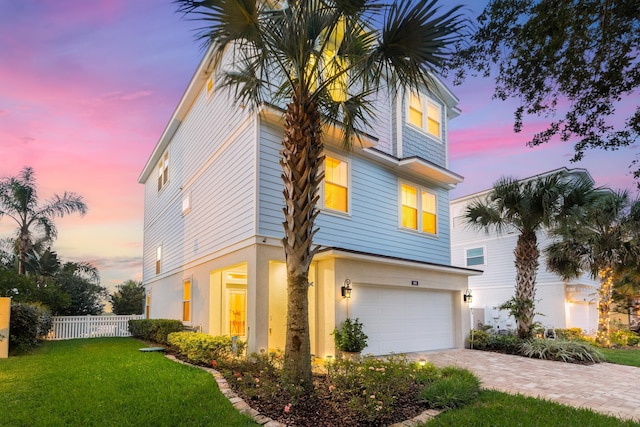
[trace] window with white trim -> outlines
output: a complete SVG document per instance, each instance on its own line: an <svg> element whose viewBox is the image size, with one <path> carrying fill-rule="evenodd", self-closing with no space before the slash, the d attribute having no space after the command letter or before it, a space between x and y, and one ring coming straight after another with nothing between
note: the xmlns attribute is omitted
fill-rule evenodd
<svg viewBox="0 0 640 427"><path fill-rule="evenodd" d="M436 102L425 95L412 92L409 95L407 119L408 123L437 138L442 140L442 131L441 127L442 119L441 106Z"/></svg>
<svg viewBox="0 0 640 427"><path fill-rule="evenodd" d="M162 252L162 246L158 246L156 250L156 261L155 270L156 274L160 274L161 270Z"/></svg>
<svg viewBox="0 0 640 427"><path fill-rule="evenodd" d="M145 317L146 319L150 319L151 301L151 295L150 291L147 291L146 294L145 313Z"/></svg>
<svg viewBox="0 0 640 427"><path fill-rule="evenodd" d="M212 75L207 79L206 83L205 88L206 86L206 95L208 101L211 97L214 91L214 82L213 75Z"/></svg>
<svg viewBox="0 0 640 427"><path fill-rule="evenodd" d="M479 247L473 248L466 249L465 260L466 258L466 266L470 267L475 266L481 265L485 265L485 258L484 247Z"/></svg>
<svg viewBox="0 0 640 427"><path fill-rule="evenodd" d="M182 320L185 322L191 322L191 282L190 278L183 281L183 311Z"/></svg>
<svg viewBox="0 0 640 427"><path fill-rule="evenodd" d="M164 154L158 164L158 178L157 176L158 192L167 184L168 180L168 168L169 166L168 151L164 153Z"/></svg>
<svg viewBox="0 0 640 427"><path fill-rule="evenodd" d="M189 192L183 196L182 205L182 214L185 215L190 211L191 211L191 193Z"/></svg>
<svg viewBox="0 0 640 427"><path fill-rule="evenodd" d="M349 203L349 191L350 185L349 162L327 155L325 155L324 168L325 175L323 183L322 200L322 208L330 210L344 213L348 213L350 208Z"/></svg>
<svg viewBox="0 0 640 427"><path fill-rule="evenodd" d="M401 228L409 229L429 234L437 234L437 198L435 194L419 186L401 181L400 186L400 224Z"/></svg>

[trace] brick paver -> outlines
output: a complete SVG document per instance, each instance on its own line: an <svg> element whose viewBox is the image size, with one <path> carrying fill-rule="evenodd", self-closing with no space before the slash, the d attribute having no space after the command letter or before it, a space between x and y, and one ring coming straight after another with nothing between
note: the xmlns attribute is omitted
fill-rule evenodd
<svg viewBox="0 0 640 427"><path fill-rule="evenodd" d="M480 379L484 388L541 398L576 407L586 407L598 412L615 416L620 418L640 421L640 394L637 389L637 381L640 376L640 368L606 363L583 365L534 359L518 356L466 349L457 349L437 352L411 353L407 356L412 359L429 361L439 367L448 366L456 366L468 369L475 373Z"/></svg>

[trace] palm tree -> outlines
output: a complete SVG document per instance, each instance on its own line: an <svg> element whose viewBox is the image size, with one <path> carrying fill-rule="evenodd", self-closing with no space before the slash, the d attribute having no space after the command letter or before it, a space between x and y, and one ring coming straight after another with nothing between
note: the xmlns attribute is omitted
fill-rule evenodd
<svg viewBox="0 0 640 427"><path fill-rule="evenodd" d="M600 278L598 310L598 330L596 338L599 345L610 346L610 315L614 283L617 275L623 272L626 267L637 265L640 246L638 241L640 218L633 213L638 211L640 204L630 202L627 192L606 192L600 194L596 202L586 213L585 217L563 223L552 232L561 240L551 245L546 249L548 268L566 279L574 278L587 271L594 278Z"/></svg>
<svg viewBox="0 0 640 427"><path fill-rule="evenodd" d="M181 12L198 16L206 26L202 28L200 36L212 51L212 70L220 75L222 84L234 90L236 101L257 109L265 102L285 107L281 159L284 187L284 246L287 269L288 306L284 369L288 382L307 388L312 387L308 310L308 268L317 249L313 245L319 186L324 176L321 170L323 159L323 125L340 125L344 147L349 149L361 130L368 128L374 113L372 105L380 88L386 87L392 95L401 87L414 89L435 87L431 74L444 64L467 24L455 8L441 14L435 1L395 2L387 4L370 0L204 0L177 0Z"/></svg>
<svg viewBox="0 0 640 427"><path fill-rule="evenodd" d="M0 218L6 216L14 220L18 226L16 244L16 249L18 256L18 274L25 274L25 263L29 252L36 242L50 242L57 237L57 230L53 221L54 218L77 212L83 215L86 211L86 206L82 200L82 197L71 192L65 192L63 196L55 195L40 206L37 191L33 168L26 167L20 171L17 177L10 177L0 181ZM44 234L39 237L34 236L35 231L39 231Z"/></svg>
<svg viewBox="0 0 640 427"><path fill-rule="evenodd" d="M518 336L528 338L531 334L531 327L535 313L535 287L540 254L537 232L546 230L555 225L560 218L579 214L581 207L589 204L593 197L593 184L591 180L581 175L568 176L565 171L528 180L520 181L514 178L504 177L497 181L485 200L477 200L466 207L465 216L468 224L472 227L488 231L493 228L499 233L515 230L519 233L514 253L516 272L515 296L504 305L509 308L517 323Z"/></svg>

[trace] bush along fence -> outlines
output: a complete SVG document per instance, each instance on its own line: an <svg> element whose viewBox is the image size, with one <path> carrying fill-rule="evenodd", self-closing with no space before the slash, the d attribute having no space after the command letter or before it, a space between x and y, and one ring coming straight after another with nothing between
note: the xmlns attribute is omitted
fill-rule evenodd
<svg viewBox="0 0 640 427"><path fill-rule="evenodd" d="M82 338L107 337L127 337L131 336L128 326L129 320L137 320L144 319L145 315L115 315L93 316L88 315L86 316L54 316L52 319L52 330L44 337L48 340L62 340Z"/></svg>

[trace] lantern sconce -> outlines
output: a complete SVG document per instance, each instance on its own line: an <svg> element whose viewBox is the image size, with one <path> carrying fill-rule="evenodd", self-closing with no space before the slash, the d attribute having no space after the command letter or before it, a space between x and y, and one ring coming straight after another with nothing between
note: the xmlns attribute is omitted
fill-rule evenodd
<svg viewBox="0 0 640 427"><path fill-rule="evenodd" d="M463 299L465 303L470 304L472 303L472 298L473 300L472 294L470 289L467 289L463 296Z"/></svg>
<svg viewBox="0 0 640 427"><path fill-rule="evenodd" d="M344 285L341 288L341 294L343 298L351 298L352 287L351 286L351 282L348 278L344 281Z"/></svg>

